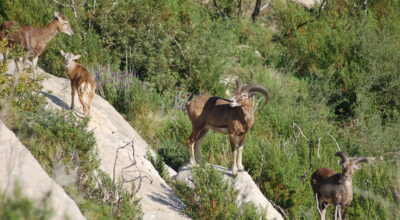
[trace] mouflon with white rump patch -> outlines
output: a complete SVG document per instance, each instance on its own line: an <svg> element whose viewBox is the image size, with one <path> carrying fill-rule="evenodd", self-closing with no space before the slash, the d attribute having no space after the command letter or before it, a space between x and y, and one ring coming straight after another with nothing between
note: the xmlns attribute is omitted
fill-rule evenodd
<svg viewBox="0 0 400 220"><path fill-rule="evenodd" d="M97 85L93 79L91 74L83 65L74 61L82 57L79 55L74 55L73 53L67 52L67 53L62 50L59 52L64 56L66 68L68 73L71 85L71 109L74 109L74 100L75 92L77 92L81 103L83 107L84 113L87 117L90 112L90 105L92 100L94 96Z"/></svg>

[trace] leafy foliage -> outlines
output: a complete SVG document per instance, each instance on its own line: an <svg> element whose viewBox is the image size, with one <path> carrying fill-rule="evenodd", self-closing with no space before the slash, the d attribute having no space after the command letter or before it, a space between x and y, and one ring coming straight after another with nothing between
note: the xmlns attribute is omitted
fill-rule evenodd
<svg viewBox="0 0 400 220"><path fill-rule="evenodd" d="M0 218L3 219L14 220L27 219L38 220L42 220L51 219L52 211L48 204L48 197L43 198L41 201L33 201L21 194L21 190L18 186L14 188L14 193L10 196L4 195L2 192L0 195Z"/></svg>
<svg viewBox="0 0 400 220"><path fill-rule="evenodd" d="M193 189L182 183L176 183L174 187L177 193L185 204L187 205L186 211L192 218L197 219L264 219L264 216L259 214L256 207L251 203L246 204L239 208L236 204L236 200L238 193L231 184L226 182L222 177L221 173L212 167L203 166L201 167L192 168L193 181L194 187Z"/></svg>
<svg viewBox="0 0 400 220"><path fill-rule="evenodd" d="M265 106L262 101L257 105L256 122L246 138L243 163L264 194L283 208L290 218L314 218L318 215L308 180L310 172L320 167L330 167L340 170L333 155L337 150L337 146L330 136L334 137L343 151L352 156L371 156L383 158L357 172L354 179L355 197L348 214L353 218L370 218L395 219L399 217L399 162L398 158L400 97L399 62L399 1L387 0L346 0L328 1L324 7L307 10L291 1L271 0L271 5L261 13L257 22L253 23L245 15L253 6L242 0L242 14L238 13L238 1L227 0L205 3L195 0L160 0L116 1L97 0L96 7L91 0L78 7L76 19L71 8L63 8L50 1L0 1L0 20L16 20L22 25L44 26L51 19L53 11L59 9L68 16L76 33L73 38L62 35L56 37L49 45L39 64L52 74L63 75L62 59L58 51L62 48L82 55L82 62L94 69L99 87L98 92L115 106L160 154L158 161L164 161L176 170L188 160L186 141L192 128L184 112L184 104L193 94L206 93L227 97L226 90L231 91L232 86L227 79L237 76L247 82L251 81L265 86L271 94L271 102ZM207 162L230 167L231 159L230 147L226 136L210 132L202 142L203 159ZM299 132L300 128L309 141L305 140Z"/></svg>
<svg viewBox="0 0 400 220"><path fill-rule="evenodd" d="M35 113L25 112L20 113L19 121L15 124L13 129L19 138L30 151L49 174L52 176L55 169L54 165L61 162L66 168L67 174L72 174L77 168L77 179L71 184L66 186L67 190L77 201L85 215L90 216L97 216L96 219L122 218L136 219L140 217L140 207L135 199L133 194L128 192L110 180L110 178L99 170L99 162L97 153L95 149L95 140L93 132L86 131L88 122L88 117L81 121L72 112L48 110L43 109Z"/></svg>
<svg viewBox="0 0 400 220"><path fill-rule="evenodd" d="M45 169L51 175L55 161L61 160L66 166L71 171L75 166L79 166L79 179L81 184L85 183L84 179L88 178L87 174L92 172L98 168L99 164L95 150L95 140L93 132L87 132L86 130L88 119L82 121L70 112L60 111L51 111L43 109L35 113L26 112L21 114L19 124L15 126L14 130Z"/></svg>

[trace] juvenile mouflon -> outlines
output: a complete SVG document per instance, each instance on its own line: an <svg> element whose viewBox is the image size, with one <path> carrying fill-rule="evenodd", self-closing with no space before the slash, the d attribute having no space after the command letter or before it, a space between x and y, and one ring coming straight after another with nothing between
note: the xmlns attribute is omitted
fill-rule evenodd
<svg viewBox="0 0 400 220"><path fill-rule="evenodd" d="M11 48L17 45L21 45L24 51L24 56L22 57L22 64L25 64L26 59L32 58L32 66L34 71L38 61L38 57L43 53L48 43L59 33L64 33L70 36L73 35L73 31L67 18L58 12L54 12L54 19L46 26L40 28L31 26L27 26L19 28L17 23L13 21L7 21L0 25L0 39L7 38L8 42L8 48ZM17 61L18 62L21 58L16 58L15 60L18 70L23 70L19 68ZM6 62L8 50L3 55L4 62L5 60ZM13 30L13 26L15 30Z"/></svg>
<svg viewBox="0 0 400 220"><path fill-rule="evenodd" d="M91 74L83 65L74 61L80 58L80 55L75 55L69 52L66 53L62 50L59 52L64 56L66 68L68 73L71 85L71 109L74 109L74 102L75 92L77 92L84 111L85 115L88 116L90 112L90 105L92 100L94 96L97 85L93 79Z"/></svg>

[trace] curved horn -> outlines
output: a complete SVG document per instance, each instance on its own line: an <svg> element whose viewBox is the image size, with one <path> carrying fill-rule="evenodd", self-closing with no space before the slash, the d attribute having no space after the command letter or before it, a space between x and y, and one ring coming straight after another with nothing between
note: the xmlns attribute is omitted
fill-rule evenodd
<svg viewBox="0 0 400 220"><path fill-rule="evenodd" d="M237 79L236 82L236 87L238 88L242 86L242 81L239 79Z"/></svg>
<svg viewBox="0 0 400 220"><path fill-rule="evenodd" d="M367 163L368 161L368 159L364 157L360 157L353 160L353 162L357 164L360 163L364 163L362 162Z"/></svg>
<svg viewBox="0 0 400 220"><path fill-rule="evenodd" d="M262 86L258 85L253 85L251 84L246 86L246 90L250 93L252 93L257 92L262 94L265 98L265 103L267 104L269 101L269 94L267 90Z"/></svg>
<svg viewBox="0 0 400 220"><path fill-rule="evenodd" d="M342 163L347 161L350 159L342 152L340 151L336 153L335 156L337 156L341 158L342 159Z"/></svg>

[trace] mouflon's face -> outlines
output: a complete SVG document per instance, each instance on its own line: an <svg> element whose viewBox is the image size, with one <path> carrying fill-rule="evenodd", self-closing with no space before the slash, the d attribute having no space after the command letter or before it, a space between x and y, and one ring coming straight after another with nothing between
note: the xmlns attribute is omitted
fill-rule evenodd
<svg viewBox="0 0 400 220"><path fill-rule="evenodd" d="M62 49L60 52L63 57L64 57L65 61L65 65L67 66L72 62L80 58L81 57L80 55L76 55L70 52L64 52Z"/></svg>
<svg viewBox="0 0 400 220"><path fill-rule="evenodd" d="M235 96L230 99L230 106L233 107L237 107L246 105L249 102L251 102L251 95L246 86L243 86L241 80L238 79L236 82Z"/></svg>
<svg viewBox="0 0 400 220"><path fill-rule="evenodd" d="M74 33L67 18L59 13L60 12L55 12L54 16L58 21L58 30L61 32L66 34L70 36L74 34Z"/></svg>
<svg viewBox="0 0 400 220"><path fill-rule="evenodd" d="M246 104L251 98L251 94L245 89L241 86L242 87L236 88L235 92L235 96L234 97L230 99L230 106L233 107L242 106Z"/></svg>
<svg viewBox="0 0 400 220"><path fill-rule="evenodd" d="M346 181L350 181L352 178L354 174L357 169L361 169L359 168L361 167L354 162L350 160L351 161L347 161L342 164L343 168L342 173L342 180Z"/></svg>

